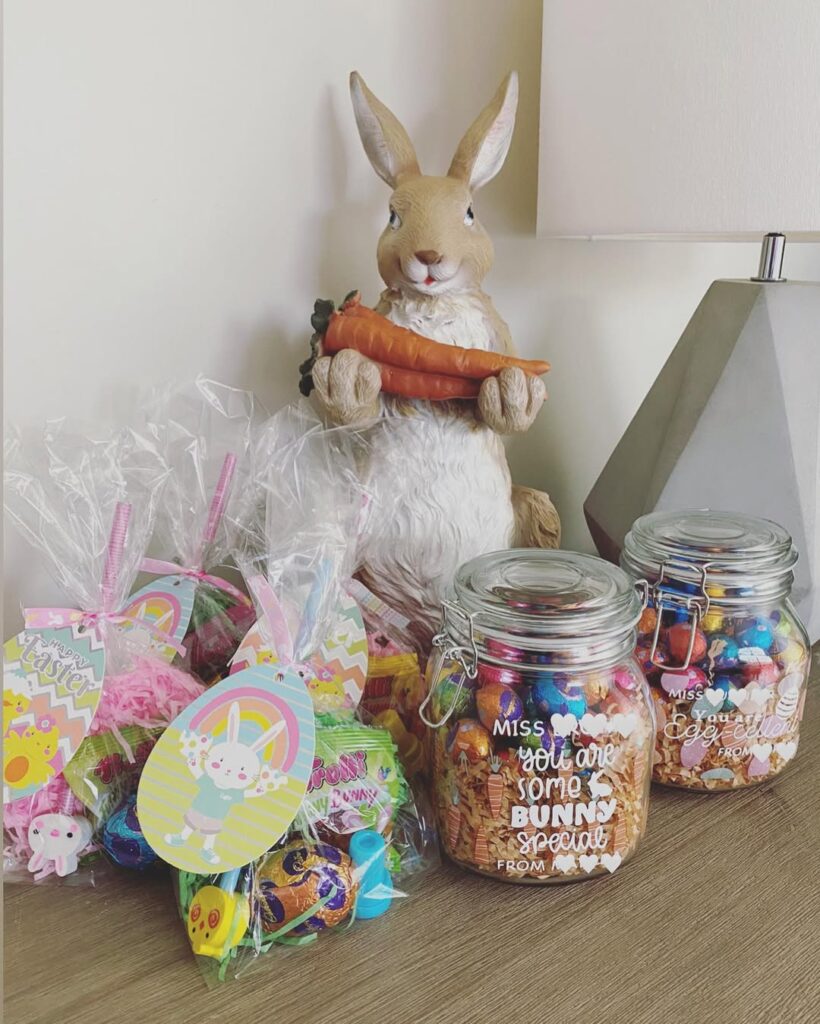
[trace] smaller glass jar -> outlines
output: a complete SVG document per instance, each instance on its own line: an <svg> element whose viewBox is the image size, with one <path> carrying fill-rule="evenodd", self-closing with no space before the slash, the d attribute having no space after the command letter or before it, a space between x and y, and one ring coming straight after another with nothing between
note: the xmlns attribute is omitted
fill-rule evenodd
<svg viewBox="0 0 820 1024"><path fill-rule="evenodd" d="M654 730L649 689L634 657L635 627L642 609L639 594L624 571L596 557L568 552L524 549L486 554L460 567L453 583L429 668L430 688L420 714L431 729L434 800L444 849L455 862L474 871L512 882L561 882L611 874L633 855L645 830Z"/></svg>
<svg viewBox="0 0 820 1024"><path fill-rule="evenodd" d="M653 777L658 783L704 791L725 790L754 785L778 774L796 754L811 654L806 633L789 599L797 555L788 532L771 521L740 514L702 510L652 513L638 519L625 539L621 565L646 587L647 605L639 623L637 655L651 686L657 725Z"/></svg>

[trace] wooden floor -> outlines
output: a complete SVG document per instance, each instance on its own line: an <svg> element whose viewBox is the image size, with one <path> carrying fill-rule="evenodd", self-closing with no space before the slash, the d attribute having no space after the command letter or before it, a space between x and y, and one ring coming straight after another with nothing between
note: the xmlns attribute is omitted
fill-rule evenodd
<svg viewBox="0 0 820 1024"><path fill-rule="evenodd" d="M820 694L810 694L798 758L776 782L748 791L700 797L656 789L647 837L637 859L611 877L557 888L515 887L466 875L447 864L427 878L418 891L379 920L358 923L349 933L325 936L309 948L269 953L245 979L208 991L199 974L178 917L168 879L138 880L128 874L99 889L6 886L5 904L5 1019L8 1024L241 1024L274 1021L278 1024L553 1024L808 1024L820 1019Z"/></svg>

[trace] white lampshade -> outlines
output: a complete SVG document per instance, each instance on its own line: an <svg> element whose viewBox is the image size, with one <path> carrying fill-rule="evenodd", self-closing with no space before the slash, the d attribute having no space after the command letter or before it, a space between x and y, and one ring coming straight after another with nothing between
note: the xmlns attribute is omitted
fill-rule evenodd
<svg viewBox="0 0 820 1024"><path fill-rule="evenodd" d="M790 239L820 239L820 2L809 0L544 0L538 215L538 234L563 237L628 236L758 238L767 231L784 231Z"/></svg>

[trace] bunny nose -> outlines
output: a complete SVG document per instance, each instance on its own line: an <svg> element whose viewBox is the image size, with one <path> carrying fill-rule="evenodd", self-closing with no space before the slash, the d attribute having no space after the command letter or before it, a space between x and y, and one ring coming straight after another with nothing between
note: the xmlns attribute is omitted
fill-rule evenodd
<svg viewBox="0 0 820 1024"><path fill-rule="evenodd" d="M60 833L58 829L52 829L49 834L52 837L59 837Z"/></svg>
<svg viewBox="0 0 820 1024"><path fill-rule="evenodd" d="M417 260L425 265L430 266L440 263L443 257L440 253L432 250L416 251L414 255Z"/></svg>

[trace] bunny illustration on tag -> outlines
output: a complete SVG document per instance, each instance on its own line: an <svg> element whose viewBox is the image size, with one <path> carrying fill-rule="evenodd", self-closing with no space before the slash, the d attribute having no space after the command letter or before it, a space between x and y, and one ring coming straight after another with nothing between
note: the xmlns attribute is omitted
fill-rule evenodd
<svg viewBox="0 0 820 1024"><path fill-rule="evenodd" d="M227 814L236 803L264 795L269 789L275 790L286 784L288 778L277 769L267 766L260 761L260 753L285 727L284 721L277 722L249 744L239 741L241 713L239 701L233 701L228 708L226 740L215 742L214 735L187 731L182 734L181 746L191 773L197 781L197 791L183 817L184 826L180 832L165 834L165 841L170 846L182 846L196 833L203 837L202 857L212 865L220 864L220 858L214 851L214 845L224 826Z"/></svg>

